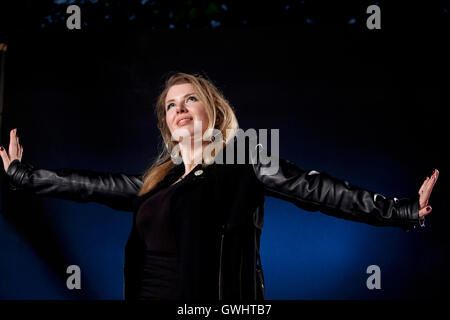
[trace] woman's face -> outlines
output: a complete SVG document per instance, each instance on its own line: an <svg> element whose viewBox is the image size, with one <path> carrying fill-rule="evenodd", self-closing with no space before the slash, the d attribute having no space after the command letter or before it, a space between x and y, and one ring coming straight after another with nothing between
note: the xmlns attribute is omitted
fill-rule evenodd
<svg viewBox="0 0 450 320"><path fill-rule="evenodd" d="M189 136L193 136L194 132L194 121L198 121L201 126L201 131L202 137L208 125L208 116L207 116L205 104L199 100L198 96L195 92L193 85L189 83L180 84L174 85L169 89L165 99L166 121L167 125L171 133L172 137L183 136L187 133L181 129L187 130ZM178 130L176 135L173 133Z"/></svg>

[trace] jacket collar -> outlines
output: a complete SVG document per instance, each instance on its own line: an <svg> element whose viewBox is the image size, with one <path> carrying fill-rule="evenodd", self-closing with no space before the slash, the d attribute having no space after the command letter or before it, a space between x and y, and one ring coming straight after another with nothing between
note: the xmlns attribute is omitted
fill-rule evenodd
<svg viewBox="0 0 450 320"><path fill-rule="evenodd" d="M182 162L174 166L166 175L156 186L155 188L145 194L141 196L137 199L136 208L137 208L139 204L146 200L146 199L160 190L164 188L169 186L179 179L185 172L184 163ZM197 164L194 168L185 178L189 177L197 171L202 168L202 164Z"/></svg>
<svg viewBox="0 0 450 320"><path fill-rule="evenodd" d="M161 182L161 183L165 182L169 182L170 184L176 181L177 180L185 173L184 162L179 163L181 164L176 165L169 171L165 177ZM202 164L198 164L189 172L188 176L189 176L193 173L195 174L196 171L202 168Z"/></svg>

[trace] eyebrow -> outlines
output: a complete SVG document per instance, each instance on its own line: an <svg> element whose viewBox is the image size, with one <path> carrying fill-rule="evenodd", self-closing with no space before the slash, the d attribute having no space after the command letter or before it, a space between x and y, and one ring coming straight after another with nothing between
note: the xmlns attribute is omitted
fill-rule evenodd
<svg viewBox="0 0 450 320"><path fill-rule="evenodd" d="M183 96L183 98L187 97L187 96L195 94L196 93L191 92L193 93L189 93ZM174 101L174 99L169 99L171 100L166 101L166 104L172 101Z"/></svg>

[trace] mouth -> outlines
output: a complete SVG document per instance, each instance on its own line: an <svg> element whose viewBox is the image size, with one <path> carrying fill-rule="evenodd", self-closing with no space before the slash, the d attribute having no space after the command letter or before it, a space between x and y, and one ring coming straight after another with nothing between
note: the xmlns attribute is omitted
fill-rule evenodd
<svg viewBox="0 0 450 320"><path fill-rule="evenodd" d="M177 126L182 126L187 124L191 122L194 119L191 117L184 117L180 119L177 122Z"/></svg>

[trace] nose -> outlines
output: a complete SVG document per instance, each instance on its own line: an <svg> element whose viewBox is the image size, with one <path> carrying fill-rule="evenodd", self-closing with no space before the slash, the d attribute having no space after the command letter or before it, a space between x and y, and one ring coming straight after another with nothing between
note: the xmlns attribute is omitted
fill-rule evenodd
<svg viewBox="0 0 450 320"><path fill-rule="evenodd" d="M176 109L177 113L179 113L186 112L187 110L184 104L185 103L180 103L178 107Z"/></svg>

